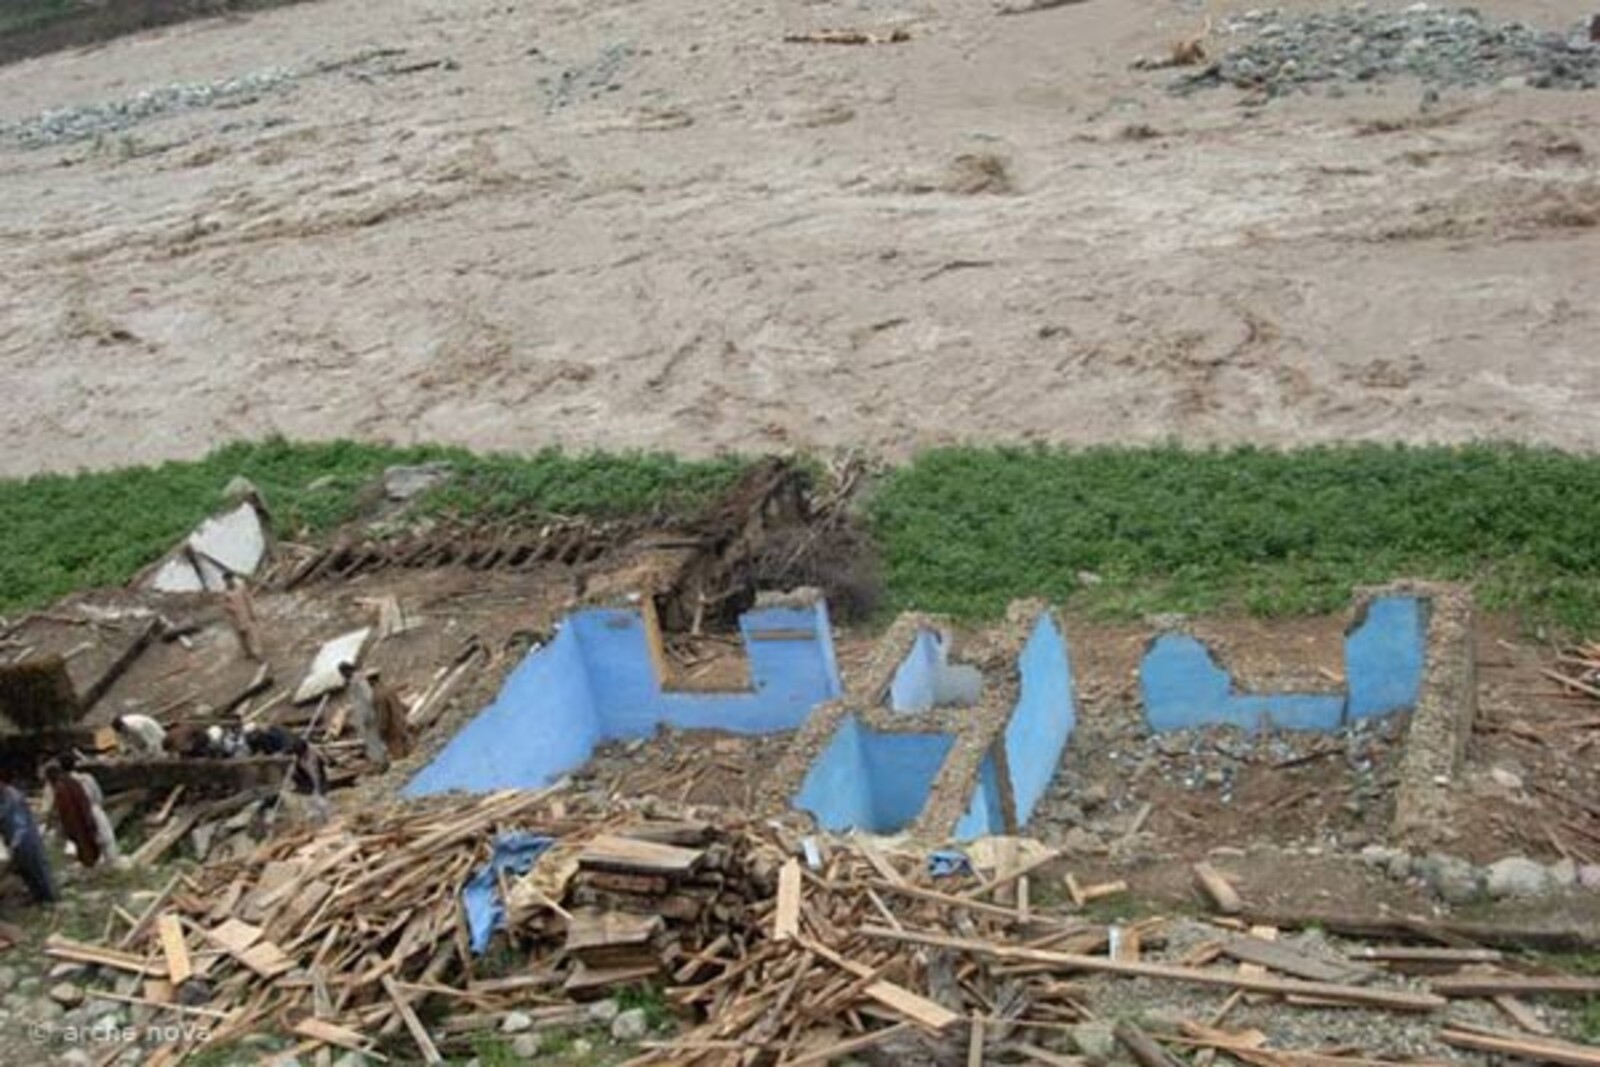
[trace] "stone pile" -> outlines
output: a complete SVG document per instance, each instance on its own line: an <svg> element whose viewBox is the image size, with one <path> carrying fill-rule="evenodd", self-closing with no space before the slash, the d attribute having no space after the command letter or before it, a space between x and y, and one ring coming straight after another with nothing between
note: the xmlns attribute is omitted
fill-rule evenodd
<svg viewBox="0 0 1600 1067"><path fill-rule="evenodd" d="M1171 87L1178 92L1227 85L1277 96L1323 84L1330 95L1342 95L1348 85L1413 77L1434 88L1499 84L1508 88L1591 89L1600 84L1600 43L1592 40L1588 23L1568 30L1542 30L1517 21L1493 22L1470 8L1444 8L1418 2L1401 10L1377 10L1362 4L1305 14L1255 9L1224 21L1214 31L1229 47L1211 46L1214 62L1175 81Z"/></svg>

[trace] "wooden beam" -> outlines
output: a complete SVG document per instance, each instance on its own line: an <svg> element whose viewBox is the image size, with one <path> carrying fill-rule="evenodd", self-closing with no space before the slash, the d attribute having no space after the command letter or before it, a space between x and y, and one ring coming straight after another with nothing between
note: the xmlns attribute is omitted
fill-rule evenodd
<svg viewBox="0 0 1600 1067"><path fill-rule="evenodd" d="M1374 976L1371 970L1346 963L1333 963L1318 959L1284 946L1256 937L1232 937L1221 942L1221 953L1239 962L1254 964L1302 979L1324 982L1352 983L1369 980Z"/></svg>
<svg viewBox="0 0 1600 1067"><path fill-rule="evenodd" d="M1600 978L1567 976L1529 976L1515 975L1493 976L1472 975L1435 978L1430 984L1435 992L1448 997L1493 997L1499 995L1513 995L1586 996L1600 994Z"/></svg>
<svg viewBox="0 0 1600 1067"><path fill-rule="evenodd" d="M1243 911L1243 902L1236 890L1228 880L1209 863L1204 861L1194 864L1192 870L1198 886L1212 903L1216 910L1227 915L1236 915Z"/></svg>
<svg viewBox="0 0 1600 1067"><path fill-rule="evenodd" d="M445 1061L415 1012L398 987L392 976L384 975L381 980L382 985L422 1055L425 1064L439 1064Z"/></svg>
<svg viewBox="0 0 1600 1067"><path fill-rule="evenodd" d="M1124 1019L1115 1025L1113 1032L1117 1040L1126 1047L1136 1060L1144 1067L1183 1067L1183 1062L1169 1052L1131 1021Z"/></svg>
<svg viewBox="0 0 1600 1067"><path fill-rule="evenodd" d="M1505 923L1477 923L1454 920L1438 920L1413 916L1381 916L1309 911L1277 912L1251 907L1243 917L1250 922L1297 930L1314 927L1342 937L1394 940L1418 940L1459 947L1496 947L1504 949L1528 949L1553 952L1600 951L1600 932L1581 930L1575 923L1564 927L1518 927Z"/></svg>
<svg viewBox="0 0 1600 1067"><path fill-rule="evenodd" d="M1153 963L1120 961L1103 957L1069 954L919 932L863 926L860 933L874 938L955 950L1005 961L1046 964L1060 969L1118 974L1133 977L1146 977L1280 995L1294 995L1402 1011L1430 1012L1445 1007L1445 999L1428 993L1377 989L1269 977L1253 978L1232 973Z"/></svg>
<svg viewBox="0 0 1600 1067"><path fill-rule="evenodd" d="M1537 1062L1560 1064L1569 1067L1600 1067L1600 1048L1578 1045L1550 1039L1527 1037L1516 1035L1493 1036L1445 1028L1437 1037L1442 1043L1476 1051L1497 1053Z"/></svg>
<svg viewBox="0 0 1600 1067"><path fill-rule="evenodd" d="M169 981L174 987L180 986L193 975L193 967L188 953L183 930L178 918L168 912L157 919L157 931L168 967Z"/></svg>
<svg viewBox="0 0 1600 1067"><path fill-rule="evenodd" d="M798 859L791 858L784 863L779 873L777 899L774 915L774 941L786 941L798 937L800 930L799 922L803 888L801 868Z"/></svg>

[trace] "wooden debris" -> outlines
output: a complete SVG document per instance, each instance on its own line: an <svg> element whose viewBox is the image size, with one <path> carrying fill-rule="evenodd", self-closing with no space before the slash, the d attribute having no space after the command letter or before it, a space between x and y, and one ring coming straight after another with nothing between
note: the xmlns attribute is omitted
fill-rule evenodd
<svg viewBox="0 0 1600 1067"><path fill-rule="evenodd" d="M1554 1039L1513 1034L1492 1034L1446 1028L1437 1036L1440 1042L1460 1048L1494 1053L1537 1062L1567 1065L1571 1067L1600 1067L1600 1048L1578 1045Z"/></svg>
<svg viewBox="0 0 1600 1067"><path fill-rule="evenodd" d="M1318 982L1354 983L1370 980L1374 973L1370 970L1349 964L1330 963L1258 937L1233 937L1221 941L1221 953L1240 962L1255 964L1283 974Z"/></svg>
<svg viewBox="0 0 1600 1067"><path fill-rule="evenodd" d="M1183 1067L1183 1062L1167 1051L1133 1022L1125 1019L1116 1024L1113 1033L1117 1040L1127 1048L1134 1058L1144 1067Z"/></svg>
<svg viewBox="0 0 1600 1067"><path fill-rule="evenodd" d="M1446 1001L1432 994L1376 989L1283 979L1251 978L1235 974L1151 963L1129 963L1105 958L1054 952L911 931L899 931L868 926L861 929L866 936L951 949L999 959L1048 964L1063 970L1093 971L1243 989L1249 991L1285 995L1294 994L1342 1003L1367 1005L1395 1010L1428 1012L1443 1007Z"/></svg>
<svg viewBox="0 0 1600 1067"><path fill-rule="evenodd" d="M189 956L181 924L175 915L166 914L157 918L157 929L168 970L168 980L172 986L181 986L193 973L193 968Z"/></svg>
<svg viewBox="0 0 1600 1067"><path fill-rule="evenodd" d="M802 897L801 868L798 860L792 858L786 861L779 874L777 903L774 920L774 940L785 941L798 937Z"/></svg>
<svg viewBox="0 0 1600 1067"><path fill-rule="evenodd" d="M910 32L903 28L896 28L886 33L877 33L855 30L824 30L802 33L785 34L783 40L788 43L828 44L839 45L876 45L902 43L912 40Z"/></svg>
<svg viewBox="0 0 1600 1067"><path fill-rule="evenodd" d="M1210 901L1216 910L1226 915L1237 915L1244 910L1242 900L1230 882L1208 862L1203 861L1194 864L1192 870L1197 884Z"/></svg>
<svg viewBox="0 0 1600 1067"><path fill-rule="evenodd" d="M1522 976L1518 975L1490 976L1471 975L1435 978L1431 985L1436 992L1447 997L1492 997L1501 995L1586 996L1600 994L1600 978L1565 976Z"/></svg>

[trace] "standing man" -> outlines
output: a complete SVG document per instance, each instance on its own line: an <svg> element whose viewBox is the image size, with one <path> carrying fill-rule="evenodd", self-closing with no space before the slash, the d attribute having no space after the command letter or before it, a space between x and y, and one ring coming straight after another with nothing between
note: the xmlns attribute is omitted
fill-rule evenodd
<svg viewBox="0 0 1600 1067"><path fill-rule="evenodd" d="M8 774L0 772L0 832L12 857L12 864L26 884L36 903L53 903L58 900L41 836L25 796L11 784Z"/></svg>
<svg viewBox="0 0 1600 1067"><path fill-rule="evenodd" d="M367 677L357 673L354 663L346 661L339 664L339 672L346 681L351 701L351 721L364 746L364 751L368 762L382 771L387 771L389 760L388 750L379 727L374 691ZM371 677L376 677L376 672L369 672Z"/></svg>
<svg viewBox="0 0 1600 1067"><path fill-rule="evenodd" d="M319 752L302 737L296 737L292 742L289 750L295 759L290 770L290 782L294 793L305 798L314 820L319 823L326 821L329 815L329 805L326 799L327 783L325 768Z"/></svg>
<svg viewBox="0 0 1600 1067"><path fill-rule="evenodd" d="M58 758L56 762L66 777L77 783L88 802L95 833L95 841L98 846L100 854L114 866L121 868L124 862L116 839L114 827L105 809L103 792L96 779L89 773L79 769L77 753L69 751ZM53 799L55 791L54 779L50 781ZM50 768L46 768L48 778Z"/></svg>
<svg viewBox="0 0 1600 1067"><path fill-rule="evenodd" d="M77 859L85 868L93 868L98 864L101 854L93 802L81 783L54 761L46 766L45 774L50 791L55 822L59 825L64 836L71 842Z"/></svg>
<svg viewBox="0 0 1600 1067"><path fill-rule="evenodd" d="M227 571L224 576L223 608L237 634L242 649L248 658L260 663L263 658L260 642L258 622L252 598L247 586L232 573Z"/></svg>
<svg viewBox="0 0 1600 1067"><path fill-rule="evenodd" d="M382 681L377 671L371 671L368 676L374 687L374 703L377 721L377 729L390 760L403 759L410 755L412 747L412 737L406 704L393 687Z"/></svg>
<svg viewBox="0 0 1600 1067"><path fill-rule="evenodd" d="M111 724L116 733L120 750L125 755L159 756L163 754L166 730L151 717L137 714L117 716Z"/></svg>

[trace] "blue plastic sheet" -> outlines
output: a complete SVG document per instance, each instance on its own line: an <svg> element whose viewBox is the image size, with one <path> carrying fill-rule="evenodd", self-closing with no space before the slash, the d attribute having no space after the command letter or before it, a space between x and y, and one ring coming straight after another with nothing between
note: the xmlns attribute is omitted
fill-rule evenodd
<svg viewBox="0 0 1600 1067"><path fill-rule="evenodd" d="M517 831L500 835L495 841L490 862L480 869L463 887L462 897L468 920L471 949L477 956L486 951L493 934L505 921L505 906L500 897L498 871L519 875L530 869L539 856L555 843L555 839L525 831Z"/></svg>
<svg viewBox="0 0 1600 1067"><path fill-rule="evenodd" d="M964 853L954 850L931 851L928 856L928 869L930 876L935 878L952 877L960 875L970 875L974 873L970 860Z"/></svg>

